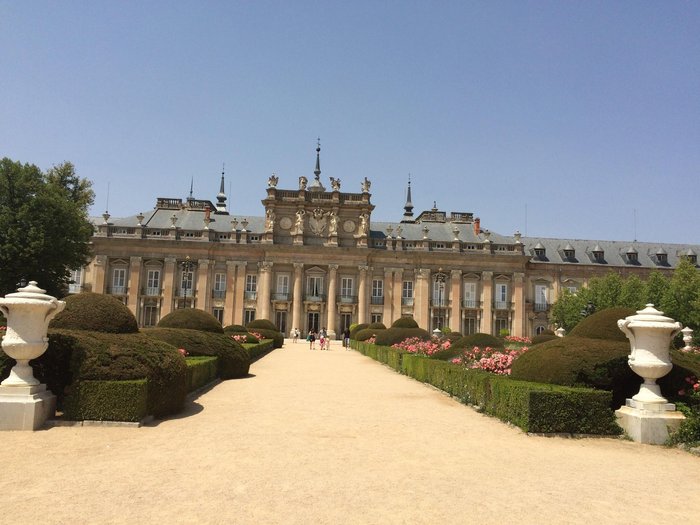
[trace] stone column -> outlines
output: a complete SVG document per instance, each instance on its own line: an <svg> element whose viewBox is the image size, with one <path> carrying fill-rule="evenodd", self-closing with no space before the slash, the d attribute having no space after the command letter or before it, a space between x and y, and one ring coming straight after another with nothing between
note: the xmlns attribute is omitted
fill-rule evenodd
<svg viewBox="0 0 700 525"><path fill-rule="evenodd" d="M93 261L94 276L93 283L93 287L92 291L96 293L105 293L105 284L107 260L107 255L96 255Z"/></svg>
<svg viewBox="0 0 700 525"><path fill-rule="evenodd" d="M429 329L430 293L430 269L416 269L416 286L414 302L414 318L420 328Z"/></svg>
<svg viewBox="0 0 700 525"><path fill-rule="evenodd" d="M396 320L401 317L402 308L401 307L402 294L403 280L403 270L400 268L394 268L394 280L392 284L393 288L393 314L394 318L392 322ZM387 323L384 324L388 327L391 326Z"/></svg>
<svg viewBox="0 0 700 525"><path fill-rule="evenodd" d="M329 280L327 306L327 321L326 325L328 338L332 339L336 338L335 328L336 316L336 299L337 275L338 265L334 264L328 265L329 271Z"/></svg>
<svg viewBox="0 0 700 525"><path fill-rule="evenodd" d="M482 273L482 310L480 330L484 333L492 334L493 330L493 315L492 311L493 299L493 272L487 271Z"/></svg>
<svg viewBox="0 0 700 525"><path fill-rule="evenodd" d="M519 336L526 336L525 329L525 314L524 279L524 273L515 273L514 276L514 315L512 327L513 331L512 335Z"/></svg>
<svg viewBox="0 0 700 525"><path fill-rule="evenodd" d="M193 292L193 305L202 310L209 312L211 299L211 285L209 275L209 269L210 261L207 259L199 259L196 269L197 277L196 284L196 288Z"/></svg>
<svg viewBox="0 0 700 525"><path fill-rule="evenodd" d="M226 264L227 269L226 274L226 287L224 307L224 326L234 324L234 309L235 283L236 263L233 261L227 261Z"/></svg>
<svg viewBox="0 0 700 525"><path fill-rule="evenodd" d="M450 322L449 325L452 331L460 331L461 325L461 299L462 277L462 270L451 270L451 288L450 292L451 304Z"/></svg>
<svg viewBox="0 0 700 525"><path fill-rule="evenodd" d="M384 291L384 295L383 314L382 319L385 326L389 327L393 321L392 317L393 301L393 270L390 268L385 268L384 273L383 287Z"/></svg>
<svg viewBox="0 0 700 525"><path fill-rule="evenodd" d="M360 273L359 277L358 292L358 323L360 324L367 323L367 311L368 307L367 288L367 273L370 268L366 265L360 265L358 268Z"/></svg>
<svg viewBox="0 0 700 525"><path fill-rule="evenodd" d="M272 270L273 262L264 261L259 263L258 264L258 276L259 284L257 300L257 309L259 316L255 317L257 318L270 320L270 301Z"/></svg>
<svg viewBox="0 0 700 525"><path fill-rule="evenodd" d="M161 306L161 318L168 314L173 310L175 289L176 269L176 259L171 257L165 258L163 282L163 302Z"/></svg>
<svg viewBox="0 0 700 525"><path fill-rule="evenodd" d="M303 330L302 314L303 298L303 289L302 285L303 275L303 269L304 265L301 263L294 263L293 299L292 308L292 329L296 328L302 332Z"/></svg>
<svg viewBox="0 0 700 525"><path fill-rule="evenodd" d="M244 307L244 295L245 289L246 269L247 263L243 261L241 262L236 262L236 280L234 294L234 301L233 324L243 325L244 317L243 313Z"/></svg>
<svg viewBox="0 0 700 525"><path fill-rule="evenodd" d="M142 257L138 256L132 256L130 259L129 280L128 287L128 307L138 320L140 317L138 309L139 301L141 277Z"/></svg>

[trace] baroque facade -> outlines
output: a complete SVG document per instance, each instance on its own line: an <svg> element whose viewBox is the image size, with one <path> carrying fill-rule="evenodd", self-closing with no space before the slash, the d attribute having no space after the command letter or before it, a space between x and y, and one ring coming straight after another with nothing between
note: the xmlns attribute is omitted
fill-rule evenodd
<svg viewBox="0 0 700 525"><path fill-rule="evenodd" d="M654 268L670 272L682 256L697 262L698 246L626 242L523 238L519 233L505 237L482 228L480 219L468 212L443 212L435 207L414 217L409 183L403 217L392 223L372 221L371 182L364 178L357 193L341 191L341 181L330 177L330 190L322 186L318 148L313 180L300 176L297 189L279 189L276 175L269 177L266 198L262 200L264 217L238 218L227 211L223 173L216 203L199 199L158 198L153 211L115 220L107 214L95 221L94 258L85 268L75 272L72 292L87 290L116 296L132 310L141 326L152 326L173 309L193 306L210 312L224 324L244 324L256 318L270 319L287 335L293 327L305 332L325 327L330 334L339 334L352 323L382 322L388 326L400 316L413 316L420 326L431 330L447 326L463 333L508 331L515 336L534 335L549 327L548 310L564 288L574 291L587 284L588 279L612 271L644 277Z"/></svg>

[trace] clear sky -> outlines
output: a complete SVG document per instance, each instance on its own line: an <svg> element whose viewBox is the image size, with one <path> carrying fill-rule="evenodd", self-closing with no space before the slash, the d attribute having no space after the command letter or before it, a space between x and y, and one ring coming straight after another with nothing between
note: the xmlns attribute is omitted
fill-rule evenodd
<svg viewBox="0 0 700 525"><path fill-rule="evenodd" d="M359 191L364 176L371 179L375 221L401 220L407 177L411 173L415 211L431 208L435 200L440 210L474 212L489 230L508 235L518 229L529 236L632 241L642 241L700 244L700 2L696 1L357 1L85 1L0 1L0 155L46 168L68 159L81 175L93 181L96 199L92 214L105 212L109 184L109 210L113 217L131 215L153 208L157 196L186 198L193 176L195 197L215 200L224 161L231 212L237 216L262 215L267 178L275 171L281 188L297 188L299 176L313 177L317 136L321 138L321 177L327 188L329 175L342 180L342 191Z"/></svg>

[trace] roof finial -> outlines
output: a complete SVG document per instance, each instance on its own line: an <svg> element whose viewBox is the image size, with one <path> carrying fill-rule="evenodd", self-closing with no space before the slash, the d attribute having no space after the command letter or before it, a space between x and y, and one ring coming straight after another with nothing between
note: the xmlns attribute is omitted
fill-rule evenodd
<svg viewBox="0 0 700 525"><path fill-rule="evenodd" d="M191 178L191 182L189 196L188 200L194 199L193 198L193 175Z"/></svg>
<svg viewBox="0 0 700 525"><path fill-rule="evenodd" d="M321 169L320 168L320 136L317 140L317 149L316 147L317 154L316 165L314 173L315 175L316 180L320 180Z"/></svg>
<svg viewBox="0 0 700 525"><path fill-rule="evenodd" d="M407 221L411 220L413 216L413 207L411 193L411 189L410 172L408 175L408 181L407 196L406 203L404 207L405 212L404 213L403 219Z"/></svg>
<svg viewBox="0 0 700 525"><path fill-rule="evenodd" d="M222 165L222 171L221 175L220 188L217 198L216 210L220 212L226 212L226 202L227 198L225 192L225 182L224 178L225 174L225 162Z"/></svg>

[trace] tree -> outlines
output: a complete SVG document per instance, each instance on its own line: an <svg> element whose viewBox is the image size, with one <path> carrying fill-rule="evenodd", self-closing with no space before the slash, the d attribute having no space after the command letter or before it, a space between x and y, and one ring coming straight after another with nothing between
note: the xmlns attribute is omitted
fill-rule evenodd
<svg viewBox="0 0 700 525"><path fill-rule="evenodd" d="M597 311L622 305L619 302L622 289L623 280L619 274L610 270L604 277L595 277L590 279L588 289L590 293L590 299Z"/></svg>
<svg viewBox="0 0 700 525"><path fill-rule="evenodd" d="M94 196L90 182L77 176L73 164L66 162L52 168L43 174L37 166L16 162L4 157L0 162L0 295L14 292L21 280L34 280L51 295L64 296L69 282L70 270L80 268L88 262L91 254L89 243L93 228L88 217L88 207L92 204Z"/></svg>
<svg viewBox="0 0 700 525"><path fill-rule="evenodd" d="M550 315L550 320L559 327L564 328L568 333L583 318L585 309L589 299L589 289L583 288L574 293L565 289L560 297L552 307Z"/></svg>
<svg viewBox="0 0 700 525"><path fill-rule="evenodd" d="M645 283L646 291L646 302L653 304L659 309L664 295L669 286L669 279L658 270L654 269L649 275Z"/></svg>
<svg viewBox="0 0 700 525"><path fill-rule="evenodd" d="M622 306L636 310L642 309L646 303L646 294L647 290L644 282L640 278L634 275L628 277L623 281L617 307L618 306Z"/></svg>
<svg viewBox="0 0 700 525"><path fill-rule="evenodd" d="M676 268L661 301L661 310L668 316L696 330L700 324L700 311L696 306L700 301L700 275L696 267L686 258L682 258Z"/></svg>

